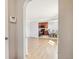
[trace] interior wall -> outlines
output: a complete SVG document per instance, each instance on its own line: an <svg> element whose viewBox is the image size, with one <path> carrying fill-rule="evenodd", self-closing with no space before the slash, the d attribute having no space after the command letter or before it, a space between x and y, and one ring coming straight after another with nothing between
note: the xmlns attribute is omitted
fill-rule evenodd
<svg viewBox="0 0 79 59"><path fill-rule="evenodd" d="M59 53L58 51L59 59L73 59L73 0L59 0L59 40L58 43L59 41L58 47L58 49Z"/></svg>
<svg viewBox="0 0 79 59"><path fill-rule="evenodd" d="M17 42L17 46L18 44L17 49L17 59L24 59L24 46L23 42L24 44L23 35L23 10L24 2L25 0L17 0L16 4L17 2L16 8L17 6L16 11L17 23L16 28L17 26L16 30L17 29L16 31L17 35L16 33L17 38L16 36ZM25 1L29 2L28 1L28 0Z"/></svg>
<svg viewBox="0 0 79 59"><path fill-rule="evenodd" d="M50 29L50 31L55 30L55 32L58 31L58 19L56 20L52 21L54 20L52 20L48 22L48 29Z"/></svg>
<svg viewBox="0 0 79 59"><path fill-rule="evenodd" d="M39 33L39 27L38 27L39 22L32 22L30 23L30 28L29 28L29 25L28 25L26 23L27 27L26 28L27 30L26 30L27 32L26 32L29 37L35 37L35 38L38 38L38 35L39 35L38 33ZM45 21L45 22L48 22L48 29L50 29L50 31L55 30L58 31L58 20L55 21L55 20L53 21L52 19L51 21ZM27 33L30 31L30 34ZM28 30L29 29L29 30Z"/></svg>
<svg viewBox="0 0 79 59"><path fill-rule="evenodd" d="M15 16L16 18L16 0L8 0L8 33L9 31L8 35L9 45L9 59L17 59L17 44L16 35L17 37L16 32L16 24L10 22L9 19L10 21L10 16Z"/></svg>
<svg viewBox="0 0 79 59"><path fill-rule="evenodd" d="M38 38L38 29L39 31L38 26L38 22L31 22L30 25L30 37L33 37Z"/></svg>

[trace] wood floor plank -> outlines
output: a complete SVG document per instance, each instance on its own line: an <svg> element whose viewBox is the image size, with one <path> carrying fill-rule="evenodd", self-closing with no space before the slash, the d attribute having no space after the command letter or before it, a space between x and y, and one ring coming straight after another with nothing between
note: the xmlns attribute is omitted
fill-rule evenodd
<svg viewBox="0 0 79 59"><path fill-rule="evenodd" d="M28 48L29 52L28 50L29 55L28 56L27 55L28 59L58 59L58 45L57 41L59 40L55 39L52 39L50 42L50 39L44 39L43 37L43 39L29 38L28 40L29 44L28 42ZM49 42L49 43L48 44L48 42ZM55 43L52 43L53 42Z"/></svg>

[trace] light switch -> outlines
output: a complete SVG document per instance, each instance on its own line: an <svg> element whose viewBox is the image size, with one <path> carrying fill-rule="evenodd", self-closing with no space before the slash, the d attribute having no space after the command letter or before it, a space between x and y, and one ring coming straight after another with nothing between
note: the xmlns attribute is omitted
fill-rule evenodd
<svg viewBox="0 0 79 59"><path fill-rule="evenodd" d="M10 16L10 22L12 23L16 23L16 17L12 16Z"/></svg>

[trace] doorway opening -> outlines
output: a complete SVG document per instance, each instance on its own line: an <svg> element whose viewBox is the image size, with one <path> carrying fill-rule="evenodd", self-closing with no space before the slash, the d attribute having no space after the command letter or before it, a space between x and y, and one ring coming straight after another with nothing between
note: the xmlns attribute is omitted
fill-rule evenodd
<svg viewBox="0 0 79 59"><path fill-rule="evenodd" d="M24 58L27 59L58 59L58 0L31 0L33 1L28 1L30 2L25 3L25 6L23 10L24 10L24 14L23 14L24 16L23 27L24 31L23 29L24 43L25 41L24 46Z"/></svg>
<svg viewBox="0 0 79 59"><path fill-rule="evenodd" d="M39 27L38 25L39 29L39 37L44 36L48 36L48 22L43 22L39 23Z"/></svg>

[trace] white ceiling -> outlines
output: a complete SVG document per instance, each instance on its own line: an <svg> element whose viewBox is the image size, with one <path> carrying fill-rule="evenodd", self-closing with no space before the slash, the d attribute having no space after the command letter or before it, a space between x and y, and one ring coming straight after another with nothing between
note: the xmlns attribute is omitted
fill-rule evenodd
<svg viewBox="0 0 79 59"><path fill-rule="evenodd" d="M58 17L58 0L33 0L29 3L28 4L26 8L26 18L31 20L35 20L34 19L36 20L39 19L40 21L40 18L45 20L52 19L57 19Z"/></svg>

